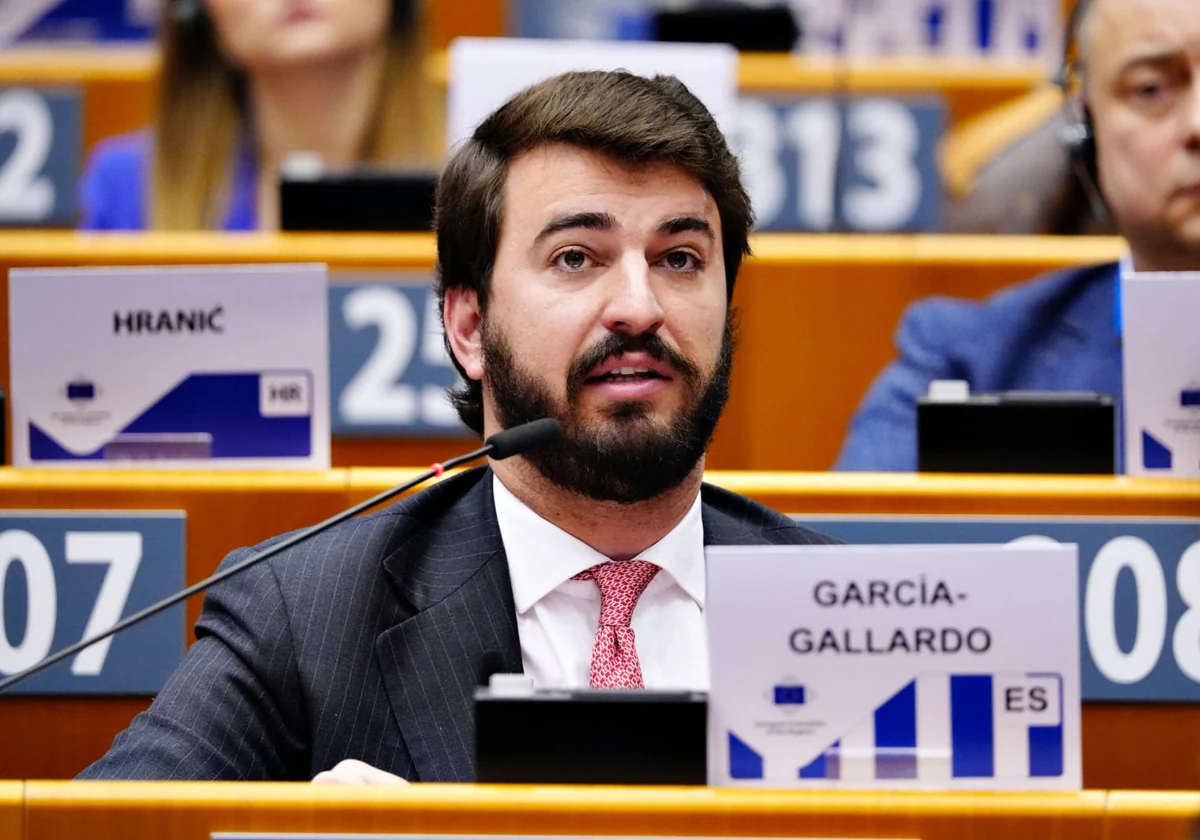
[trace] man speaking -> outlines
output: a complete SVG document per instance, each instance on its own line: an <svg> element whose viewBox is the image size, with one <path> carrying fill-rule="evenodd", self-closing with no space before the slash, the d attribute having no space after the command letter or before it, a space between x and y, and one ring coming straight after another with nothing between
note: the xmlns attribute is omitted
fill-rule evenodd
<svg viewBox="0 0 1200 840"><path fill-rule="evenodd" d="M210 589L196 628L197 640L155 701L81 778L236 779L349 781L468 781L473 778L472 701L483 662L530 675L536 687L707 688L704 545L830 542L745 498L702 484L703 457L727 397L735 338L730 302L753 218L738 166L710 113L676 78L582 71L559 76L523 91L486 119L446 165L437 192L438 287L448 347L467 384L453 398L463 421L486 436L542 416L558 419L564 433L560 442L450 478L375 514L350 521Z"/></svg>

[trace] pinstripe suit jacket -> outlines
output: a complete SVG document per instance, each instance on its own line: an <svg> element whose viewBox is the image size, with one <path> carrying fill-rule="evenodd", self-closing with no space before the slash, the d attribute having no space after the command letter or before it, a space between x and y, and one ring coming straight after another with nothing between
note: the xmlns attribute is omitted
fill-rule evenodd
<svg viewBox="0 0 1200 840"><path fill-rule="evenodd" d="M520 672L522 663L507 561L495 515L489 470L482 468L451 478L373 515L350 521L210 589L196 628L197 639L150 708L118 736L109 752L79 776L84 779L223 779L306 780L346 758L355 758L415 781L469 781L473 779L473 693L485 653L498 651L508 671ZM701 492L705 544L812 544L832 541L743 497L706 485ZM223 566L240 561L252 548L230 554Z"/></svg>

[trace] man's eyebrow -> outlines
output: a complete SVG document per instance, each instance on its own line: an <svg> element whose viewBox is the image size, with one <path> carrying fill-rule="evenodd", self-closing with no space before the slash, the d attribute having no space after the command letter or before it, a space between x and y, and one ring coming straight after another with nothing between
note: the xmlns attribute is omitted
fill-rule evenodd
<svg viewBox="0 0 1200 840"><path fill-rule="evenodd" d="M577 212L554 218L544 226L534 239L535 243L561 231L576 228L604 231L609 231L618 227L616 218L612 214L600 212Z"/></svg>
<svg viewBox="0 0 1200 840"><path fill-rule="evenodd" d="M1180 50L1172 49L1135 54L1124 61L1119 68L1118 75L1122 75L1138 68L1147 67L1159 68L1178 63L1183 55Z"/></svg>
<svg viewBox="0 0 1200 840"><path fill-rule="evenodd" d="M711 241L715 241L716 237L711 224L703 218L692 216L684 216L668 220L659 226L658 233L665 235L673 235L685 232L698 232L703 234Z"/></svg>

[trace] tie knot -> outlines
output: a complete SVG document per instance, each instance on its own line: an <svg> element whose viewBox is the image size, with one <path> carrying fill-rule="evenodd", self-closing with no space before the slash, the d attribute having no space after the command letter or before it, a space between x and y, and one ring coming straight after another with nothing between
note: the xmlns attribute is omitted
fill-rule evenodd
<svg viewBox="0 0 1200 840"><path fill-rule="evenodd" d="M645 560L629 560L596 565L574 576L578 580L595 580L601 595L601 608L600 625L605 626L629 627L638 600L660 568Z"/></svg>

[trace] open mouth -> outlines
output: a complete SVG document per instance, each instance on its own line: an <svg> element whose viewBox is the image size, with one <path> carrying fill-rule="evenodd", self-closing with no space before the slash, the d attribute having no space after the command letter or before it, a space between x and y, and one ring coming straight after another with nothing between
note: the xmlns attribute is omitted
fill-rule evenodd
<svg viewBox="0 0 1200 840"><path fill-rule="evenodd" d="M616 382L621 383L626 382L630 383L651 380L661 380L667 378L654 371L646 368L630 367L622 367L613 369L600 375L588 377L585 382L592 383Z"/></svg>

